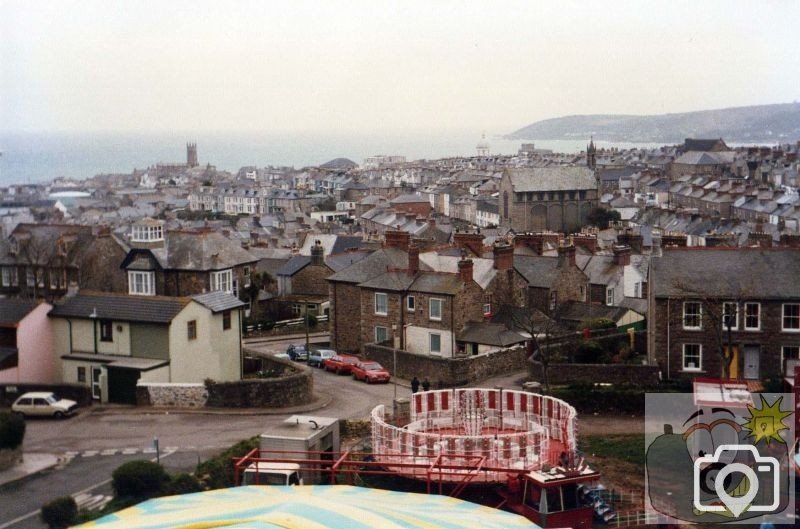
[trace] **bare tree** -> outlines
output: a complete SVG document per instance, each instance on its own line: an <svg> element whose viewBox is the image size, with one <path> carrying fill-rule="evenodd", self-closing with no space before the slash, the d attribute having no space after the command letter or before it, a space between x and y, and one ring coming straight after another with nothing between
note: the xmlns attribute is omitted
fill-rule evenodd
<svg viewBox="0 0 800 529"><path fill-rule="evenodd" d="M727 380L730 376L730 369L734 358L733 331L738 322L739 308L747 299L753 299L754 291L749 285L743 283L737 278L718 278L725 282L726 292L711 292L702 285L691 285L682 281L673 282L674 288L684 294L685 301L698 302L701 308L699 319L702 330L713 339L715 348L720 361L721 370L720 377Z"/></svg>

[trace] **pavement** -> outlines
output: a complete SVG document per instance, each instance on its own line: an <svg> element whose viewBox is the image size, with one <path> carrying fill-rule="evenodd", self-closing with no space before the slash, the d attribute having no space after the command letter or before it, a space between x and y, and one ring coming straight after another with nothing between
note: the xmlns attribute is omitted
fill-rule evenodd
<svg viewBox="0 0 800 529"><path fill-rule="evenodd" d="M10 483L18 481L27 477L54 467L61 462L61 458L53 454L41 453L24 453L20 462L6 470L0 471L0 488Z"/></svg>

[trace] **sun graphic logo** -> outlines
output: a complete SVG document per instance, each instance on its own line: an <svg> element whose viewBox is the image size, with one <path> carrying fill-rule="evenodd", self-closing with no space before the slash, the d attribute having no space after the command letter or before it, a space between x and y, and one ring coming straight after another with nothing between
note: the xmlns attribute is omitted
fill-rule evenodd
<svg viewBox="0 0 800 529"><path fill-rule="evenodd" d="M773 440L782 444L787 444L785 439L781 435L781 431L790 431L790 427L782 421L792 415L792 411L782 411L781 406L784 397L779 397L770 405L762 393L760 396L761 404L761 409L753 405L748 405L747 408L750 415L743 427L750 432L747 436L754 438L753 444L757 444L763 440L769 445Z"/></svg>

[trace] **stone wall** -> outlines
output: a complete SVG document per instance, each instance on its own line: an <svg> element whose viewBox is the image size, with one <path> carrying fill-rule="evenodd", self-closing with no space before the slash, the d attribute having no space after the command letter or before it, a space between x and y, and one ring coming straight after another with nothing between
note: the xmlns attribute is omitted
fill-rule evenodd
<svg viewBox="0 0 800 529"><path fill-rule="evenodd" d="M208 390L204 384L184 383L177 383L173 384L165 383L139 383L136 388L137 396L137 404L141 406L167 407L188 408L197 408L204 407L208 399Z"/></svg>
<svg viewBox="0 0 800 529"><path fill-rule="evenodd" d="M413 353L397 349L397 376L407 379L417 376L420 380L427 378L431 383L432 389L460 386L487 378L512 372L523 368L527 365L525 348L516 348L465 357L449 358ZM364 357L380 362L391 373L394 365L392 348L378 346L373 344L364 344Z"/></svg>
<svg viewBox="0 0 800 529"><path fill-rule="evenodd" d="M361 294L358 285L342 282L329 282L330 312L330 338L332 348L339 352L358 352L361 344L361 320L356 316L361 314Z"/></svg>
<svg viewBox="0 0 800 529"><path fill-rule="evenodd" d="M313 402L313 379L310 367L267 355L260 355L259 358L264 371L278 374L272 378L256 378L230 382L217 382L209 379L203 384L141 384L137 386L137 404L141 406L162 406L186 408L214 407L225 408L246 408L251 407L278 408L303 405ZM245 354L258 355L258 353L245 349Z"/></svg>
<svg viewBox="0 0 800 529"><path fill-rule="evenodd" d="M548 372L550 385L588 384L595 383L626 384L632 384L644 387L651 387L659 384L659 366L622 364L551 364ZM541 364L529 364L529 372L534 380L543 381Z"/></svg>

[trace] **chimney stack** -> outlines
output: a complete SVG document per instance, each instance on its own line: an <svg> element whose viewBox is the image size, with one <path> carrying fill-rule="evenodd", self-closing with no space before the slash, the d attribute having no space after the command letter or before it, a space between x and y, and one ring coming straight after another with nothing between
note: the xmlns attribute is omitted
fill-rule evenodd
<svg viewBox="0 0 800 529"><path fill-rule="evenodd" d="M465 283L470 283L473 279L473 261L470 259L461 259L458 263L458 272L460 279Z"/></svg>
<svg viewBox="0 0 800 529"><path fill-rule="evenodd" d="M419 247L415 244L410 244L408 251L408 272L411 274L416 274L419 270Z"/></svg>
<svg viewBox="0 0 800 529"><path fill-rule="evenodd" d="M748 238L748 246L757 246L763 248L772 248L772 238L771 234L762 232L750 232Z"/></svg>
<svg viewBox="0 0 800 529"><path fill-rule="evenodd" d="M498 270L511 270L513 267L513 256L514 248L512 245L503 243L495 243L493 247L494 264L494 268Z"/></svg>
<svg viewBox="0 0 800 529"><path fill-rule="evenodd" d="M462 233L458 232L454 234L454 243L456 247L468 250L478 257L482 256L483 252L483 235L479 233Z"/></svg>
<svg viewBox="0 0 800 529"><path fill-rule="evenodd" d="M627 246L623 245L614 245L612 249L613 251L614 257L613 261L615 265L621 266L625 266L630 265L631 257L631 248Z"/></svg>
<svg viewBox="0 0 800 529"><path fill-rule="evenodd" d="M582 247L594 255L597 251L598 245L597 238L596 234L586 233L580 233L572 236L572 243L577 247Z"/></svg>
<svg viewBox="0 0 800 529"><path fill-rule="evenodd" d="M410 233L398 230L388 230L385 234L385 248L396 248L407 252L409 247L410 239Z"/></svg>
<svg viewBox="0 0 800 529"><path fill-rule="evenodd" d="M561 268L571 267L575 266L576 262L575 263L576 251L575 246L571 245L565 246L559 246L558 251L558 259L559 257L558 267Z"/></svg>
<svg viewBox="0 0 800 529"><path fill-rule="evenodd" d="M319 240L316 240L314 245L311 248L311 266L324 266L324 249Z"/></svg>

